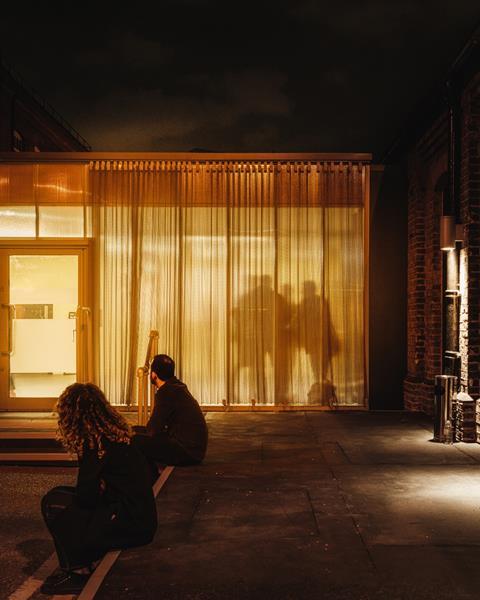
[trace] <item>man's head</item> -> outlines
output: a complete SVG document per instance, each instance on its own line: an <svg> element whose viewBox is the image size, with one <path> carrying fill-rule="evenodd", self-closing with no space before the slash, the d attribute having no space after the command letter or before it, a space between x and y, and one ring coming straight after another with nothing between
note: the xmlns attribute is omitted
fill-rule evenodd
<svg viewBox="0 0 480 600"><path fill-rule="evenodd" d="M151 377L152 383L157 385L162 382L166 381L174 376L175 368L175 362L169 356L164 354L161 354L154 357L150 367L151 373Z"/></svg>

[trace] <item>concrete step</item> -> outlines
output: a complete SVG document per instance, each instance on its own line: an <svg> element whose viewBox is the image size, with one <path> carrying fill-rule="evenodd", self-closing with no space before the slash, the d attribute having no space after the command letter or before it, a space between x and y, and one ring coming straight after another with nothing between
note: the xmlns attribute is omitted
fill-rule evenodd
<svg viewBox="0 0 480 600"><path fill-rule="evenodd" d="M68 454L64 452L43 452L39 451L35 452L0 452L0 465L23 466L35 465L36 466L72 466L74 467L78 465L77 461Z"/></svg>
<svg viewBox="0 0 480 600"><path fill-rule="evenodd" d="M58 451L63 449L61 443L53 437L46 437L43 435L39 435L31 436L27 434L21 435L14 435L4 436L0 431L0 452L2 452L17 448L20 452L20 448L29 450L30 451L40 450L51 451Z"/></svg>
<svg viewBox="0 0 480 600"><path fill-rule="evenodd" d="M63 448L60 442L55 439L55 431L4 430L0 430L0 464L5 465L39 465L76 466L77 461L70 456Z"/></svg>

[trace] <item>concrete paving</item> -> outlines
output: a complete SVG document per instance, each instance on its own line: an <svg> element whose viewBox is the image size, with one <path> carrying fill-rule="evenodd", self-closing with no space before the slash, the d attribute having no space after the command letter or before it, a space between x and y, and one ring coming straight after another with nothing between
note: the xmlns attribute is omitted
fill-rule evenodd
<svg viewBox="0 0 480 600"><path fill-rule="evenodd" d="M99 590L97 598L188 600L299 599L377 600L420 599L458 600L480 598L480 444L439 445L432 442L430 421L423 416L399 413L291 413L209 413L210 443L206 462L199 467L176 468L157 499L159 530L151 546L124 551ZM52 485L72 480L76 469L0 467L0 535L5 542L0 597L6 597L54 550L41 524L38 508L39 496Z"/></svg>
<svg viewBox="0 0 480 600"><path fill-rule="evenodd" d="M76 468L61 468L13 467L1 466L0 471L0 537L1 543L0 598L6 598L20 586L22 582L38 569L41 564L53 553L53 547L51 539L45 528L40 512L40 502L43 495L51 488L57 485L73 485L76 477Z"/></svg>

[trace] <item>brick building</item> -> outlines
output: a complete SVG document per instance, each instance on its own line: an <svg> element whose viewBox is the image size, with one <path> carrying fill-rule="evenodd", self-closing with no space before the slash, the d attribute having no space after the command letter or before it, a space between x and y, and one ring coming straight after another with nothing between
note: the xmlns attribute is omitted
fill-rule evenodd
<svg viewBox="0 0 480 600"><path fill-rule="evenodd" d="M455 62L443 84L417 113L416 118L387 155L385 162L404 162L408 183L407 345L407 362L404 383L404 405L406 410L420 410L431 414L433 407L435 374L458 374L461 388L476 399L480 394L480 47L480 30L477 30ZM457 224L452 243L446 244L441 236L441 227L449 227L452 232Z"/></svg>
<svg viewBox="0 0 480 600"><path fill-rule="evenodd" d="M2 61L0 65L0 151L87 151L91 149L87 141L68 123L40 96L26 85L18 75L6 64Z"/></svg>

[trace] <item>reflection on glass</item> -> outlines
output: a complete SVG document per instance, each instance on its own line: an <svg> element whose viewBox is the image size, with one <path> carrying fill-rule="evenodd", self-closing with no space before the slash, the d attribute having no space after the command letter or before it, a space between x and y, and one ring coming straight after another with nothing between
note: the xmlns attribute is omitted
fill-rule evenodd
<svg viewBox="0 0 480 600"><path fill-rule="evenodd" d="M65 387L76 380L76 368L75 313L78 302L78 256L46 255L36 256L16 255L10 257L10 302L14 307L12 329L12 353L10 359L10 397L57 397Z"/></svg>
<svg viewBox="0 0 480 600"><path fill-rule="evenodd" d="M39 206L39 236L44 237L83 237L84 233L84 211L83 206Z"/></svg>
<svg viewBox="0 0 480 600"><path fill-rule="evenodd" d="M0 237L35 237L35 206L0 206Z"/></svg>

